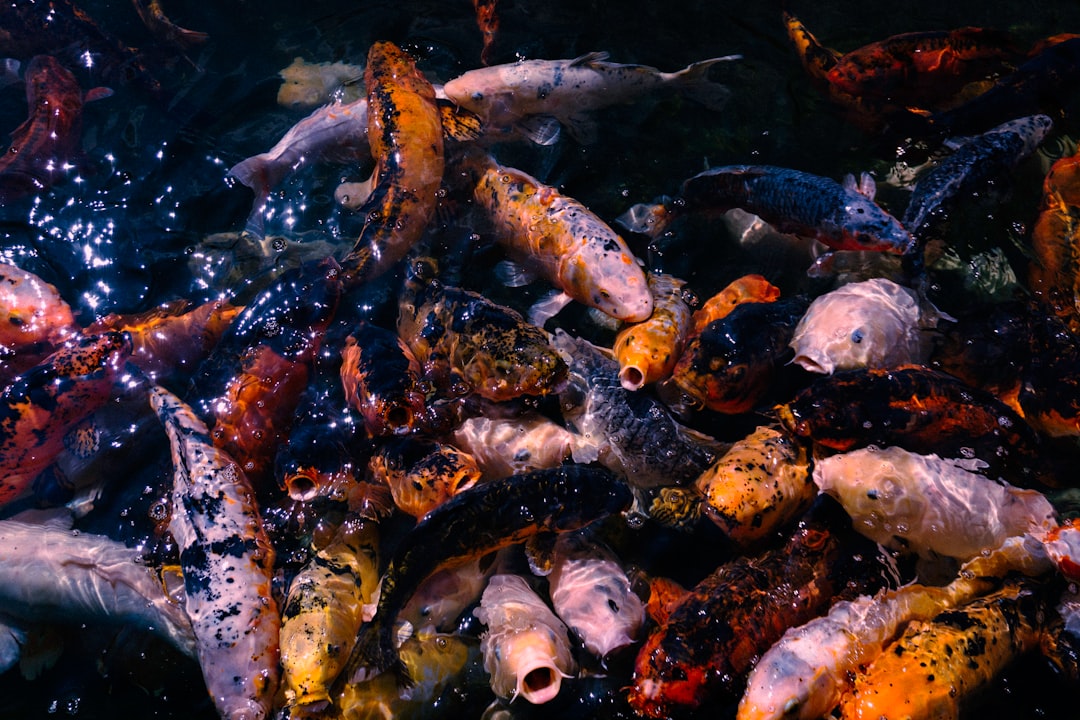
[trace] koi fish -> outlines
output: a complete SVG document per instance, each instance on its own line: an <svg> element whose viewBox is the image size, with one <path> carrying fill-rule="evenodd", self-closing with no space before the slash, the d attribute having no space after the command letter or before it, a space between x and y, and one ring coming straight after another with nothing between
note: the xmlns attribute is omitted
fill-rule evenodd
<svg viewBox="0 0 1080 720"><path fill-rule="evenodd" d="M983 189L988 182L1002 176L1034 152L1052 128L1052 121L1047 115L1034 115L1009 121L966 141L950 155L918 179L902 218L903 224L921 243L946 212L947 204L958 196Z"/></svg>
<svg viewBox="0 0 1080 720"><path fill-rule="evenodd" d="M475 159L467 164L478 177L473 192L475 201L487 211L495 228L495 237L514 258L537 270L540 275L563 292L567 302L572 299L598 309L616 319L637 323L647 319L653 310L653 301L642 269L623 239L598 217L579 202L562 194L525 173L499 164L488 157ZM540 327L561 305L535 308L529 319Z"/></svg>
<svg viewBox="0 0 1080 720"><path fill-rule="evenodd" d="M866 369L838 372L820 379L798 393L791 401L776 408L781 424L796 436L834 450L843 452L871 445L882 447L896 445L917 453L936 453L950 457L974 456L989 465L983 472L992 477L1000 476L1022 487L1025 481L1053 482L1038 455L1039 440L1033 429L1012 409L990 394L944 373L914 365L889 370Z"/></svg>
<svg viewBox="0 0 1080 720"><path fill-rule="evenodd" d="M759 274L748 274L732 281L719 292L707 299L691 316L691 327L689 337L700 335L707 325L714 321L724 318L738 305L745 302L771 302L779 298L782 291Z"/></svg>
<svg viewBox="0 0 1080 720"><path fill-rule="evenodd" d="M261 232L261 208L272 190L303 166L325 160L366 164L371 161L371 148L368 141L368 103L366 96L349 103L333 102L319 107L306 117L291 127L270 150L247 158L231 167L227 174L253 190L256 198L247 226Z"/></svg>
<svg viewBox="0 0 1080 720"><path fill-rule="evenodd" d="M911 584L873 596L867 595L835 603L827 614L786 631L780 639L762 655L748 677L746 690L738 705L737 720L817 720L834 708L851 685L858 669L872 662L907 623L916 620L926 620L994 589L1000 577L1013 570L1037 577L1052 567L1038 540L1028 535L1009 538L1001 547L965 563L956 579L944 587Z"/></svg>
<svg viewBox="0 0 1080 720"><path fill-rule="evenodd" d="M5 359L0 378L3 382L39 363L59 345L80 332L70 307L55 287L33 273L8 263L0 263L0 354Z"/></svg>
<svg viewBox="0 0 1080 720"><path fill-rule="evenodd" d="M555 542L551 572L548 576L549 596L556 614L576 637L580 639L586 650L602 661L612 653L633 643L639 638L645 619L645 603L633 592L631 580L614 552L603 543L579 533L561 535Z"/></svg>
<svg viewBox="0 0 1080 720"><path fill-rule="evenodd" d="M1021 577L990 594L938 615L932 621L915 621L909 624L902 635L856 677L853 686L840 703L841 716L853 720L877 720L890 717L960 719L962 708L1018 657L1038 647L1042 633L1042 618L1050 610L1045 584Z"/></svg>
<svg viewBox="0 0 1080 720"><path fill-rule="evenodd" d="M434 215L437 195L444 172L442 120L432 85L417 68L411 57L390 42L376 42L369 50L365 74L368 102L368 138L376 165L372 194L358 211L365 219L365 224L351 251L342 260L346 285L350 287L379 275L404 256L418 239Z"/></svg>
<svg viewBox="0 0 1080 720"><path fill-rule="evenodd" d="M207 33L187 29L178 25L166 16L158 0L151 0L147 3L142 0L132 0L133 5L140 19L150 32L160 41L183 48L188 48L194 45L205 43L210 38Z"/></svg>
<svg viewBox="0 0 1080 720"><path fill-rule="evenodd" d="M741 556L725 564L706 577L672 607L668 616L639 649L628 699L632 708L643 717L666 718L683 711L691 711L710 700L734 699L758 657L790 627L801 625L826 610L833 602L865 592L873 592L887 584L887 568L872 542L859 538L837 503L827 498L815 505L784 545L753 557Z"/></svg>
<svg viewBox="0 0 1080 720"><path fill-rule="evenodd" d="M378 606L373 621L365 626L342 675L349 679L361 665L384 669L395 669L401 678L408 681L393 642L393 630L398 614L421 581L437 569L520 542L544 532L560 533L579 529L607 516L628 509L633 497L626 484L605 469L569 464L559 468L520 474L495 482L481 484L460 493L428 514L409 532L398 546L383 577Z"/></svg>
<svg viewBox="0 0 1080 720"><path fill-rule="evenodd" d="M363 418L365 427L370 435L377 436L406 434L416 428L424 414L425 395L420 384L421 367L418 361L403 339L394 332L365 321L357 324L347 339L341 353L340 377L347 401Z"/></svg>
<svg viewBox="0 0 1080 720"><path fill-rule="evenodd" d="M433 633L422 636L411 636L402 643L400 650L402 662L416 682L412 688L401 688L392 674L384 673L360 682L347 684L334 699L336 713L332 708L328 716L345 720L422 717L437 703L443 691L450 687L460 687L469 667L479 662L479 644L473 639L462 635L446 633Z"/></svg>
<svg viewBox="0 0 1080 720"><path fill-rule="evenodd" d="M634 231L657 238L678 215L690 212L723 212L738 207L760 217L779 231L815 239L835 250L869 250L903 255L915 241L899 221L859 191L828 178L796 170L771 166L734 165L709 169L685 181L676 200L665 199L657 204L635 205L620 217L620 224Z"/></svg>
<svg viewBox="0 0 1080 720"><path fill-rule="evenodd" d="M456 630L464 612L479 601L489 579L493 574L503 571L505 565L504 556L515 548L505 548L498 551L469 559L463 564L455 564L437 570L422 581L399 614L399 622L408 624L414 631L414 635L432 632Z"/></svg>
<svg viewBox="0 0 1080 720"><path fill-rule="evenodd" d="M28 195L45 191L61 180L80 147L82 123L83 93L74 75L52 56L39 55L30 60L25 72L26 98L30 113L27 119L12 132L12 142L0 160L0 202L8 204Z"/></svg>
<svg viewBox="0 0 1080 720"><path fill-rule="evenodd" d="M37 523L21 516L0 522L0 545L4 549L0 564L0 597L5 617L24 621L104 623L136 627L158 635L189 657L195 657L196 642L191 623L181 603L167 595L156 571L145 563L142 552L102 535L72 530L69 523L52 521Z"/></svg>
<svg viewBox="0 0 1080 720"><path fill-rule="evenodd" d="M174 468L171 515L168 529L178 545L186 593L185 606L195 633L198 655L206 686L221 717L230 720L260 720L268 715L279 680L279 613L271 590L275 553L254 503L254 492L241 467L212 442L208 428L182 400L158 385L150 389L150 402L169 436Z"/></svg>
<svg viewBox="0 0 1080 720"><path fill-rule="evenodd" d="M122 376L124 362L131 352L131 337L121 332L108 332L96 335L80 335L67 341L40 364L18 376L0 392L0 507L24 493L37 475L53 462L64 449L67 433L108 402Z"/></svg>
<svg viewBox="0 0 1080 720"><path fill-rule="evenodd" d="M167 378L174 379L193 373L198 363L208 355L225 333L232 321L244 309L223 301L208 301L194 308L185 299L162 304L146 312L133 315L110 314L97 319L85 329L89 333L112 331L128 332L132 340L132 353L130 359L152 382L160 382Z"/></svg>
<svg viewBox="0 0 1080 720"><path fill-rule="evenodd" d="M568 358L571 381L559 395L565 421L576 431L580 438L573 450L574 459L579 462L598 460L607 467L624 475L633 486L640 488L685 484L692 481L718 457L719 444L680 425L661 402L651 395L626 390L619 381L619 364L586 340L574 337L559 328L554 337L554 346Z"/></svg>
<svg viewBox="0 0 1080 720"><path fill-rule="evenodd" d="M1028 267L1028 281L1034 296L1055 315L1063 319L1074 334L1080 333L1080 151L1074 155L1057 160L1044 178L1039 213L1032 231L1030 246L1034 256Z"/></svg>
<svg viewBox="0 0 1080 720"><path fill-rule="evenodd" d="M536 143L550 144L557 136L531 128L529 121L537 116L551 116L568 129L573 137L585 145L595 140L597 128L587 113L612 105L633 102L644 96L665 89L675 90L711 109L722 110L730 96L730 90L724 85L711 81L707 76L714 66L742 58L734 55L703 60L676 72L662 72L653 67L610 63L606 52L592 52L570 60L527 60L468 71L444 84L444 93L449 99L479 116L486 127L500 128L507 132L522 132Z"/></svg>
<svg viewBox="0 0 1080 720"><path fill-rule="evenodd" d="M540 413L531 411L504 417L493 416L486 410L484 414L466 418L453 432L451 440L456 446L473 456L483 473L483 480L489 481L532 470L557 467L570 458L576 441L574 433Z"/></svg>
<svg viewBox="0 0 1080 720"><path fill-rule="evenodd" d="M378 582L379 554L379 528L376 522L351 514L339 527L330 541L316 551L313 557L291 581L283 607L280 634L280 655L285 699L289 706L315 708L330 701L329 691L349 655L363 621L363 606L371 601Z"/></svg>
<svg viewBox="0 0 1080 720"><path fill-rule="evenodd" d="M1009 33L986 28L963 27L945 31L928 31L904 33L871 43L841 55L827 73L827 79L841 91L854 96L872 96L898 105L937 106L952 99L966 85L992 75L1010 71L1012 62L1023 56L1016 39Z"/></svg>
<svg viewBox="0 0 1080 720"><path fill-rule="evenodd" d="M380 445L373 454L368 465L370 474L376 481L384 482L389 486L395 506L403 512L416 518L421 518L459 493L473 486L480 477L481 472L472 456L450 445L409 436L389 439Z"/></svg>
<svg viewBox="0 0 1080 720"><path fill-rule="evenodd" d="M284 441L311 373L310 367L325 331L336 309L341 290L340 268L331 259L312 265L304 265L283 275L277 282L250 302L236 318L200 370L195 380L196 395L205 406L204 415L215 418L212 434L215 444L241 465L249 481L259 487L270 477L276 447Z"/></svg>
<svg viewBox="0 0 1080 720"><path fill-rule="evenodd" d="M558 389L566 381L566 363L552 347L543 331L523 318L515 310L498 304L475 292L421 279L409 283L401 300L396 329L420 364L423 376L439 388L449 388L456 396L473 392L489 400L502 401L525 395L545 395Z"/></svg>
<svg viewBox="0 0 1080 720"><path fill-rule="evenodd" d="M478 28L482 35L483 43L480 58L482 65L489 65L496 37L500 23L498 12L498 0L473 0L473 4Z"/></svg>
<svg viewBox="0 0 1080 720"><path fill-rule="evenodd" d="M876 278L861 282L850 283L815 299L795 327L790 344L795 353L794 362L811 372L824 374L858 368L885 368L927 361L931 348L931 339L927 331L933 330L942 316L928 301L921 301L915 291L886 279Z"/></svg>
<svg viewBox="0 0 1080 720"><path fill-rule="evenodd" d="M999 546L1010 536L1049 531L1057 525L1056 512L1045 496L1038 491L1021 489L1000 483L973 472L972 463L942 458L934 454L920 455L895 446L883 448L870 447L817 459L812 478L819 489L839 499L862 533L886 546L928 556L935 554L967 560L983 551Z"/></svg>
<svg viewBox="0 0 1080 720"><path fill-rule="evenodd" d="M683 298L684 281L664 273L649 273L648 285L653 301L653 311L647 320L624 327L615 337L613 351L620 365L619 380L627 390L637 390L645 385L665 379L670 376L682 351L691 328L691 310Z"/></svg>
<svg viewBox="0 0 1080 720"><path fill-rule="evenodd" d="M739 545L748 545L768 536L804 512L818 493L812 479L806 450L784 433L772 427L760 426L748 436L734 443L728 451L694 482L703 499L702 512L728 536Z"/></svg>
<svg viewBox="0 0 1080 720"><path fill-rule="evenodd" d="M562 678L573 677L578 670L571 651L567 627L520 575L500 574L491 577L474 614L488 629L480 638L485 667L491 678L491 688L497 697L511 701L519 696L533 704L544 704L559 694Z"/></svg>
<svg viewBox="0 0 1080 720"><path fill-rule="evenodd" d="M765 303L740 303L725 317L708 324L697 337L691 337L677 362L670 378L660 386L661 397L666 398L679 394L693 405L728 414L736 414L750 411L765 399L768 393L774 390L783 368L791 356L790 342L796 325L806 312L810 300L800 295Z"/></svg>
<svg viewBox="0 0 1080 720"><path fill-rule="evenodd" d="M309 63L300 57L296 57L291 64L278 72L283 81L278 91L277 98L278 105L294 109L321 106L331 103L352 106L363 98L366 109L366 100L363 84L364 68L360 66L334 62Z"/></svg>

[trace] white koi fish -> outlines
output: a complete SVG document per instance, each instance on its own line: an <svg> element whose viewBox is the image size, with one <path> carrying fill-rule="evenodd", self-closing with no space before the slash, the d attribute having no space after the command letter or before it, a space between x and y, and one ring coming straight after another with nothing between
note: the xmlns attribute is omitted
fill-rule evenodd
<svg viewBox="0 0 1080 720"><path fill-rule="evenodd" d="M482 596L480 607L473 612L489 629L480 639L485 669L491 676L491 688L501 699L512 699L520 696L534 704L544 704L558 695L563 677L572 677L577 668L571 653L567 628L521 576L510 574L497 574L491 578Z"/></svg>
<svg viewBox="0 0 1080 720"><path fill-rule="evenodd" d="M535 142L548 145L558 138L550 129L529 122L539 116L555 117L579 142L588 143L595 140L597 129L586 113L612 105L631 102L651 93L667 88L674 89L712 109L723 109L731 93L725 85L711 81L707 75L715 65L742 58L738 54L714 58L694 63L677 72L664 72L649 66L606 62L607 52L592 52L574 59L564 60L528 60L470 70L446 83L443 89L446 97L481 117L486 127L512 132L523 132Z"/></svg>
<svg viewBox="0 0 1080 720"><path fill-rule="evenodd" d="M179 548L186 593L186 608L196 635L196 649L208 690L222 720L261 720L268 715L279 681L279 612L270 590L275 555L254 503L254 492L240 467L224 452L214 447L206 425L182 400L158 385L150 389L150 402L169 435L174 468L173 503L169 529Z"/></svg>
<svg viewBox="0 0 1080 720"><path fill-rule="evenodd" d="M0 602L5 622L105 623L140 628L161 636L188 656L195 657L195 636L183 606L168 596L155 572L142 562L142 552L101 535L73 531L68 524L27 522L14 519L0 522ZM12 646L5 638L3 658L10 661Z"/></svg>

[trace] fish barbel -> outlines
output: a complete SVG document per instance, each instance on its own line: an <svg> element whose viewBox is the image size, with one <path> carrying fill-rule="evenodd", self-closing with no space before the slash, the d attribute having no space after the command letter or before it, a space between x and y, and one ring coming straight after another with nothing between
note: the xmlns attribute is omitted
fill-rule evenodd
<svg viewBox="0 0 1080 720"><path fill-rule="evenodd" d="M207 427L182 400L158 385L150 389L150 402L169 436L174 472L169 530L178 545L186 593L186 609L194 628L197 652L206 686L223 720L260 720L268 715L279 681L279 612L271 590L275 553L254 502L254 491L239 465L211 441Z"/></svg>
<svg viewBox="0 0 1080 720"><path fill-rule="evenodd" d="M373 621L364 627L342 676L347 683L359 667L370 666L383 670L394 669L407 682L408 677L398 658L393 632L398 615L421 581L436 570L528 539L541 533L572 531L629 508L633 495L625 483L605 469L580 465L565 465L558 468L529 472L475 486L460 493L430 512L406 535L398 546L383 577L378 606Z"/></svg>
<svg viewBox="0 0 1080 720"><path fill-rule="evenodd" d="M372 193L358 211L364 219L364 226L351 251L342 260L346 284L350 287L379 275L404 256L418 239L434 216L437 193L444 176L443 125L432 85L417 68L411 57L392 43L376 42L369 50L365 76L368 104L368 124L367 135L376 164Z"/></svg>
<svg viewBox="0 0 1080 720"><path fill-rule="evenodd" d="M676 200L655 204L635 205L620 218L621 225L635 231L657 238L677 215L696 211L719 212L740 208L760 217L781 232L813 238L836 250L870 250L903 255L914 243L910 233L892 216L861 192L828 178L792 169L772 166L733 165L710 169L686 180Z"/></svg>
<svg viewBox="0 0 1080 720"><path fill-rule="evenodd" d="M527 60L471 70L447 82L443 89L445 95L459 105L480 116L486 127L513 129L532 116L553 116L581 141L588 144L595 136L595 126L585 113L613 105L630 102L650 93L666 88L675 89L713 109L722 109L732 93L726 86L709 80L708 73L715 65L739 59L739 54L699 61L677 72L663 72L649 66L609 63L607 52L591 52L573 59L563 60ZM534 135L533 140L540 142L552 141Z"/></svg>
<svg viewBox="0 0 1080 720"><path fill-rule="evenodd" d="M495 227L495 238L517 260L537 270L539 274L573 299L600 310L618 320L637 322L647 319L653 310L653 302L643 270L623 239L602 220L581 203L519 170L500 165L489 157L472 159L468 164L478 176L473 194L477 203L487 211Z"/></svg>

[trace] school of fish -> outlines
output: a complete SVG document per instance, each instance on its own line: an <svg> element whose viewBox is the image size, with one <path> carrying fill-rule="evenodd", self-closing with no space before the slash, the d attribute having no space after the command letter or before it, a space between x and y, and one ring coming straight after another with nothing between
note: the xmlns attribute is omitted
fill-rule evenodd
<svg viewBox="0 0 1080 720"><path fill-rule="evenodd" d="M653 198L626 189L621 214L591 208L531 152L597 143L598 120L652 101L721 115L739 100L739 67L756 59L722 51L673 70L616 61L608 51L500 63L504 4L474 0L478 56L451 78L430 71L418 44L380 38L359 57L297 58L280 72L279 106L297 119L269 149L221 168L221 181L246 196L245 218L189 254L246 246L254 266L214 269L200 281L221 291L212 301L176 295L127 313L81 313L59 277L42 277L12 253L0 256L0 680L49 673L66 650L49 628L89 626L146 637L194 677L197 716L230 720L354 718L733 717L739 720L981 718L985 700L1011 669L1036 657L1058 693L1080 689L1080 524L1075 497L1080 427L1080 168L1065 89L1080 79L1077 36L1032 37L975 26L900 33L842 53L821 42L793 12L777 10L774 29L825 111L860 130L896 172L837 175L727 155L701 172L659 179ZM48 9L0 8L6 84L24 83L28 113L0 161L0 210L28 208L79 183L85 104L131 90L157 96L162 86L130 47L104 34L74 0L56 0ZM290 179L314 169L335 177L327 197L350 231L300 239L267 235ZM970 253L971 213L990 215L1025 181L1034 195L1030 226L1008 229L1022 253ZM158 2L132 1L146 32L195 69L215 38L172 22ZM125 483L139 485L148 508L122 539L86 530ZM57 34L80 34L113 88L87 87ZM696 270L671 260L683 243L698 246L695 262L738 252L739 262ZM781 271L751 259L759 242L803 263ZM995 261L1011 271L999 284L983 283ZM902 157L919 149L928 159L914 169Z"/></svg>

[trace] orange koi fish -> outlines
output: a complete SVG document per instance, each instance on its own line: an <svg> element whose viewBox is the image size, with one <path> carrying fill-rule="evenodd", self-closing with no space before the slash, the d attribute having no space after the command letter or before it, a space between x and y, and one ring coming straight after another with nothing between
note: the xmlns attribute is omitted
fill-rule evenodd
<svg viewBox="0 0 1080 720"><path fill-rule="evenodd" d="M0 158L0 203L6 204L37 192L43 192L61 179L79 148L81 137L83 93L74 75L52 56L38 55L31 60L26 69L26 97L30 112L29 117L12 132L12 143Z"/></svg>
<svg viewBox="0 0 1080 720"><path fill-rule="evenodd" d="M193 309L187 300L177 300L135 315L108 315L98 319L85 329L89 334L111 330L128 332L131 337L133 346L131 362L138 367L154 382L192 372L196 366L213 348L222 337L232 321L244 309L222 301L209 301Z"/></svg>
<svg viewBox="0 0 1080 720"><path fill-rule="evenodd" d="M64 437L75 427L107 402L120 375L124 360L131 354L131 338L124 333L108 332L103 334L79 336L68 341L43 362L15 378L0 394L0 506L22 494L38 474L48 466L65 448Z"/></svg>
<svg viewBox="0 0 1080 720"><path fill-rule="evenodd" d="M691 327L691 310L683 298L684 281L664 273L651 273L648 277L648 285L653 302L653 311L647 320L623 328L614 339L613 351L620 365L619 378L622 386L628 390L637 390L647 384L663 380L670 376L682 351Z"/></svg>
<svg viewBox="0 0 1080 720"><path fill-rule="evenodd" d="M1023 654L1039 646L1044 617L1050 610L1045 584L1028 578L1022 578L1007 583L1003 588L960 607L940 613L932 621L912 621L901 636L873 661L865 671L856 675L854 685L841 701L840 716L850 720L887 720L891 718L957 720L963 716L962 710L1010 664Z"/></svg>
<svg viewBox="0 0 1080 720"><path fill-rule="evenodd" d="M196 648L206 686L221 717L230 720L260 720L268 716L279 679L279 614L271 588L275 554L255 504L253 490L242 469L228 454L213 445L207 427L182 400L158 385L150 389L150 402L169 436L174 472L169 530L178 545L186 593L185 606L196 636Z"/></svg>
<svg viewBox="0 0 1080 720"><path fill-rule="evenodd" d="M483 44L480 58L483 65L489 65L496 35L499 29L500 20L497 10L498 0L473 0L477 25L482 34Z"/></svg>
<svg viewBox="0 0 1080 720"><path fill-rule="evenodd" d="M394 332L368 322L360 322L347 339L341 353L342 359L340 375L346 398L350 405L362 415L367 432L373 436L409 433L419 422L425 413L425 396L419 384L421 369L419 363L406 343Z"/></svg>
<svg viewBox="0 0 1080 720"><path fill-rule="evenodd" d="M388 439L373 455L369 462L369 469L374 480L388 484L396 507L403 512L417 518L421 518L460 492L473 486L481 476L481 471L472 456L447 444L410 437Z"/></svg>
<svg viewBox="0 0 1080 720"><path fill-rule="evenodd" d="M79 333L71 308L54 286L30 272L8 263L0 263L0 356L4 360L0 378L5 381L39 363L61 343Z"/></svg>
<svg viewBox="0 0 1080 720"><path fill-rule="evenodd" d="M495 227L495 237L515 259L531 267L564 293L563 300L535 307L529 318L538 326L571 299L598 309L619 320L636 323L647 319L652 312L653 302L643 270L623 239L584 205L521 171L500 165L489 157L474 157L467 162L477 179L473 194L476 202L488 212Z"/></svg>
<svg viewBox="0 0 1080 720"><path fill-rule="evenodd" d="M736 279L723 288L720 292L706 300L693 314L690 335L698 336L710 322L724 318L738 305L745 302L772 302L779 298L781 290L759 274L750 274Z"/></svg>
<svg viewBox="0 0 1080 720"><path fill-rule="evenodd" d="M368 92L368 138L376 165L373 191L359 211L365 219L365 224L352 250L342 261L346 285L352 286L377 276L403 257L418 239L434 216L436 200L444 169L442 120L431 84L417 68L411 57L391 43L379 42L370 47L364 81Z"/></svg>
<svg viewBox="0 0 1080 720"><path fill-rule="evenodd" d="M1028 277L1033 293L1049 311L1065 320L1074 334L1080 334L1080 153L1056 161L1044 179L1041 206L1031 237L1031 248L1035 256L1029 264Z"/></svg>

